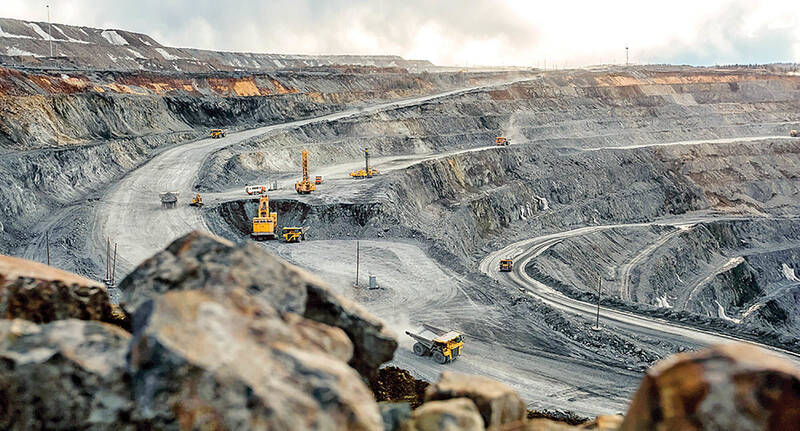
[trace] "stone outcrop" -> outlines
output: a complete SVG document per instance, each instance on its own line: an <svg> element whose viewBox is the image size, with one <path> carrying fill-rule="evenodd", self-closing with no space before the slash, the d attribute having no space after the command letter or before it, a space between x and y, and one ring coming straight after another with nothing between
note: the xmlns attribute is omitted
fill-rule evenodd
<svg viewBox="0 0 800 431"><path fill-rule="evenodd" d="M617 431L623 419L621 415L601 415L595 419L579 425L570 425L565 423L543 418L515 422L491 429L491 431L559 431L582 430L611 431Z"/></svg>
<svg viewBox="0 0 800 431"><path fill-rule="evenodd" d="M125 357L130 337L128 333L115 326L97 322L68 319L40 325L19 319L13 320L0 320L0 429L9 430L52 429L133 429L129 416L133 404L127 380L123 377L125 372Z"/></svg>
<svg viewBox="0 0 800 431"><path fill-rule="evenodd" d="M328 429L371 430L380 428L381 418L371 393L356 371L345 364L352 354L352 345L342 330L302 318L295 314L270 308L256 308L234 296L228 299L200 290L167 292L139 306L135 318L135 333L131 344L129 364L136 407L134 418L158 428L179 426L183 429Z"/></svg>
<svg viewBox="0 0 800 431"><path fill-rule="evenodd" d="M709 429L722 430L772 430L795 429L800 422L800 371L797 367L758 348L741 344L719 346L698 352L677 354L653 366L648 372L635 394L620 431L645 429L662 430L670 429L693 430Z"/></svg>
<svg viewBox="0 0 800 431"><path fill-rule="evenodd" d="M517 393L505 384L480 376L465 375L448 371L444 371L441 375L439 381L429 386L426 391L426 401L444 400L463 397L472 400L477 407L487 427L496 426L523 419L527 413L525 404Z"/></svg>
<svg viewBox="0 0 800 431"><path fill-rule="evenodd" d="M397 346L394 336L385 329L380 321L370 315L356 304L332 292L319 280L305 271L269 254L253 243L236 244L199 232L193 232L175 241L163 251L144 262L121 282L122 302L127 310L136 310L147 300L165 292L177 290L201 290L215 298L232 298L267 315L274 311L282 313L294 313L314 321L342 329L352 343L353 354L349 364L367 378L372 378L381 364L391 359Z"/></svg>
<svg viewBox="0 0 800 431"><path fill-rule="evenodd" d="M36 262L0 255L0 318L9 319L19 318L38 323L46 323L56 320L70 319L95 320L120 323L120 319L115 316L114 309L109 300L105 287L101 284L83 277Z"/></svg>
<svg viewBox="0 0 800 431"><path fill-rule="evenodd" d="M412 413L412 419L404 423L401 429L405 431L480 431L484 429L483 420L476 406L469 398L455 398L447 400L427 402Z"/></svg>

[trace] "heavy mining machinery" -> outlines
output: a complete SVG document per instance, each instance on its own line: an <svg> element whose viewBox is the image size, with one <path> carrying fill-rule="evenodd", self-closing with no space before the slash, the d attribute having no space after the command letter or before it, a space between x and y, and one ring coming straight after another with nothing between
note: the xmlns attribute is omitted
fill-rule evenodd
<svg viewBox="0 0 800 431"><path fill-rule="evenodd" d="M496 137L496 140L495 145L498 146L507 146L511 143L510 142L507 138L503 137Z"/></svg>
<svg viewBox="0 0 800 431"><path fill-rule="evenodd" d="M502 272L511 272L513 268L513 260L511 259L501 259L499 265L499 271Z"/></svg>
<svg viewBox="0 0 800 431"><path fill-rule="evenodd" d="M276 235L275 231L277 222L277 212L270 212L269 201L269 197L266 195L262 195L259 201L258 213L257 216L252 219L252 228L251 237L256 240L269 239L275 239Z"/></svg>
<svg viewBox="0 0 800 431"><path fill-rule="evenodd" d="M800 137L800 132L797 131L799 130L791 130L790 132L790 136L793 137Z"/></svg>
<svg viewBox="0 0 800 431"><path fill-rule="evenodd" d="M423 330L416 333L408 331L404 332L416 341L413 347L413 352L420 356L432 356L433 360L440 364L444 364L453 361L460 356L464 343L462 334L458 332L444 330L427 324L423 324Z"/></svg>
<svg viewBox="0 0 800 431"><path fill-rule="evenodd" d="M286 243L292 243L301 241L305 240L305 234L309 227L298 227L294 226L292 227L285 227L282 229L283 233L282 235Z"/></svg>
<svg viewBox="0 0 800 431"><path fill-rule="evenodd" d="M370 157L368 148L364 148L365 162L365 169L356 170L351 172L350 175L352 178L359 179L369 178L380 173L377 169L370 168L369 163L369 159Z"/></svg>
<svg viewBox="0 0 800 431"><path fill-rule="evenodd" d="M308 194L311 192L316 190L316 185L309 180L308 165L308 151L304 149L302 151L302 179L296 183L295 187L298 194Z"/></svg>
<svg viewBox="0 0 800 431"><path fill-rule="evenodd" d="M211 129L210 132L210 137L214 139L221 138L225 136L225 131L221 129Z"/></svg>
<svg viewBox="0 0 800 431"><path fill-rule="evenodd" d="M198 193L196 193L192 200L190 204L190 206L201 207L204 205L202 196Z"/></svg>

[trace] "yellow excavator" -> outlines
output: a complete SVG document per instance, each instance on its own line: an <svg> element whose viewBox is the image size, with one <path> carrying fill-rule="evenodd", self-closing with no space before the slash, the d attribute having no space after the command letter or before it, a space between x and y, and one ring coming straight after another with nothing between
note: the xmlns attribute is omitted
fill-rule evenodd
<svg viewBox="0 0 800 431"><path fill-rule="evenodd" d="M308 168L308 151L304 149L302 151L302 177L301 181L297 182L295 186L296 190L298 194L308 194L311 192L316 190L316 187L314 183L310 181L309 177Z"/></svg>
<svg viewBox="0 0 800 431"><path fill-rule="evenodd" d="M190 204L190 206L201 207L204 205L202 196L198 193L196 193Z"/></svg>
<svg viewBox="0 0 800 431"><path fill-rule="evenodd" d="M269 197L266 195L262 195L259 201L258 215L252 219L252 230L251 237L256 240L267 239L275 239L276 235L275 231L277 222L277 212L270 212L269 203Z"/></svg>
<svg viewBox="0 0 800 431"><path fill-rule="evenodd" d="M375 175L379 175L381 173L376 169L370 168L369 163L369 159L370 157L368 148L364 148L365 162L365 169L362 169L350 172L350 177L357 179L371 178Z"/></svg>

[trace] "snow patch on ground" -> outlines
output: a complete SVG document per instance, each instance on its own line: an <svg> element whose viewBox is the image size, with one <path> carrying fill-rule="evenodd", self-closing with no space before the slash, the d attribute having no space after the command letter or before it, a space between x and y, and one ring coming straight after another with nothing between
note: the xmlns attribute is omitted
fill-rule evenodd
<svg viewBox="0 0 800 431"><path fill-rule="evenodd" d="M169 60L176 60L180 59L180 57L172 55L164 49L162 48L155 48L155 49L164 59Z"/></svg>
<svg viewBox="0 0 800 431"><path fill-rule="evenodd" d="M45 40L49 40L50 36L35 23L31 23L25 22L27 23L23 23L30 28L39 35Z"/></svg>
<svg viewBox="0 0 800 431"><path fill-rule="evenodd" d="M672 306L668 301L668 297L667 299L666 294L665 294L661 297L656 297L655 300L655 306L659 307L660 308L672 308Z"/></svg>
<svg viewBox="0 0 800 431"><path fill-rule="evenodd" d="M10 56L27 56L40 57L42 56L29 52L25 51L15 47L7 47L6 53Z"/></svg>
<svg viewBox="0 0 800 431"><path fill-rule="evenodd" d="M152 46L149 42L141 38L139 38L139 41L144 44L148 46Z"/></svg>
<svg viewBox="0 0 800 431"><path fill-rule="evenodd" d="M20 35L9 33L4 32L0 26L0 37L16 38L33 39L33 37L25 35Z"/></svg>
<svg viewBox="0 0 800 431"><path fill-rule="evenodd" d="M146 58L146 57L137 51L131 48L126 48L134 57L142 59Z"/></svg>
<svg viewBox="0 0 800 431"><path fill-rule="evenodd" d="M549 204L548 200L544 197L538 197L537 195L536 199L538 200L541 207L541 210L544 211L549 209Z"/></svg>
<svg viewBox="0 0 800 431"><path fill-rule="evenodd" d="M76 39L75 39L69 36L61 29L58 26L54 25L52 27L54 28L64 36L64 39L53 39L59 41L63 41L75 43L87 44L92 43L87 41Z"/></svg>
<svg viewBox="0 0 800 431"><path fill-rule="evenodd" d="M783 263L782 266L782 271L787 280L796 282L800 282L800 278L799 280L797 276L796 277L795 270L787 265L788 264Z"/></svg>
<svg viewBox="0 0 800 431"><path fill-rule="evenodd" d="M128 45L127 41L115 31L111 30L104 30L100 35L107 40L110 44L117 45Z"/></svg>

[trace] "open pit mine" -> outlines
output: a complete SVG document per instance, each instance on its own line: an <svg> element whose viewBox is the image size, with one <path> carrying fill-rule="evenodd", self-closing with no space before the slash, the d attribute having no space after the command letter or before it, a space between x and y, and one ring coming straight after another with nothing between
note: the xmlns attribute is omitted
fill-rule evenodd
<svg viewBox="0 0 800 431"><path fill-rule="evenodd" d="M795 429L800 421L800 102L800 73L791 64L750 67L610 66L571 70L447 68L392 56L324 56L250 54L167 47L145 34L52 24L52 56L43 23L0 18L0 366L0 429L353 429L358 430L719 429Z"/></svg>

